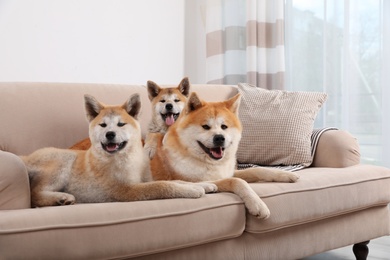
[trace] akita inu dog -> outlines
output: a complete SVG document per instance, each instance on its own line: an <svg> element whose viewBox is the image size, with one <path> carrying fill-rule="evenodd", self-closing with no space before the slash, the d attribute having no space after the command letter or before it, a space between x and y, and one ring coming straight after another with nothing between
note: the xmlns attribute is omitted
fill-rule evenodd
<svg viewBox="0 0 390 260"><path fill-rule="evenodd" d="M86 115L89 122L89 131L91 146L87 151L80 151L67 149L45 148L36 151L29 155L20 157L25 163L29 174L31 189L31 201L33 207L64 205L74 204L76 201L80 203L111 202L117 201L121 202L128 201L171 198L199 198L206 192L215 191L217 187L205 183L198 185L164 181L152 182L142 182L150 179L149 162L143 151L140 126L137 120L141 105L139 95L134 93L122 106L107 106L99 102L91 96L85 94L85 101Z"/></svg>
<svg viewBox="0 0 390 260"><path fill-rule="evenodd" d="M160 139L155 156L151 161L151 170L154 180L179 180L195 182L210 181L218 186L218 191L233 192L242 198L249 212L259 218L267 218L270 214L268 207L250 187L248 182L296 182L299 177L295 174L276 169L260 168L251 168L244 170L236 170L236 153L241 136L242 127L238 117L238 111L240 100L239 94L224 102L206 102L199 99L196 93L191 93L186 105L175 124L170 127L164 136L160 135Z"/></svg>
<svg viewBox="0 0 390 260"><path fill-rule="evenodd" d="M184 77L176 88L163 88L158 85L152 81L148 81L147 84L148 95L152 105L152 119L149 125L149 132L154 133L161 133L165 134L168 128L173 124L174 124L184 107L186 101L190 92L190 85L189 81L187 77Z"/></svg>
<svg viewBox="0 0 390 260"><path fill-rule="evenodd" d="M158 136L154 133L160 133L165 134L169 127L174 124L184 107L186 101L190 92L190 84L188 78L184 77L177 87L169 88L162 88L152 81L148 81L147 84L148 95L152 105L152 116L145 142L145 150L151 159L153 157L157 146Z"/></svg>

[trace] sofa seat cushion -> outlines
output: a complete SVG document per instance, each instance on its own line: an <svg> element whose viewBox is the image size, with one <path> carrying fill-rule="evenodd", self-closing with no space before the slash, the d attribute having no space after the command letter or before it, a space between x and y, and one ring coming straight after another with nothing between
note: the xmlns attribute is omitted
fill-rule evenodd
<svg viewBox="0 0 390 260"><path fill-rule="evenodd" d="M384 167L364 165L357 165L344 168L308 168L295 172L301 176L297 183L261 183L251 184L251 186L261 197L270 209L271 215L267 220L259 220L254 217L247 214L246 232L262 233L317 221L373 207L387 205L390 201L390 170Z"/></svg>
<svg viewBox="0 0 390 260"><path fill-rule="evenodd" d="M29 259L61 259L61 256L65 256L69 259L108 259L138 256L187 247L240 236L244 230L245 222L244 206L242 202L237 196L227 193L220 193L207 195L199 199L179 199L118 203L82 204L69 206L28 209L13 211L1 211L0 216L0 244L2 248L2 256L8 259L19 259L28 252Z"/></svg>

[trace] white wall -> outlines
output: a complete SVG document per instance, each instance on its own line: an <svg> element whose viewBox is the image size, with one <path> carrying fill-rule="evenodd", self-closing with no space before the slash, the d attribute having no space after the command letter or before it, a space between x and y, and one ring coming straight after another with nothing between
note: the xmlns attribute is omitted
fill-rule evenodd
<svg viewBox="0 0 390 260"><path fill-rule="evenodd" d="M196 83L202 84L206 83L206 32L205 28L206 2L208 0L186 0L185 9L185 57L184 62L185 68L185 75L189 77L191 82Z"/></svg>
<svg viewBox="0 0 390 260"><path fill-rule="evenodd" d="M161 84L178 83L185 74L184 62L185 56L184 32L185 28L185 1L178 0L29 0L0 0L0 81L74 82L120 83L129 84L144 84L150 79Z"/></svg>

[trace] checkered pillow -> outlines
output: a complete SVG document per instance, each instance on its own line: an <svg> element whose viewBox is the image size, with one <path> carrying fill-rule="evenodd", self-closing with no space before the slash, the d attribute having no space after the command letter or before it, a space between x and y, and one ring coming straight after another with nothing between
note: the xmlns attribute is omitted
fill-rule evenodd
<svg viewBox="0 0 390 260"><path fill-rule="evenodd" d="M239 115L243 128L242 137L237 154L237 159L239 163L249 163L266 166L279 165L295 165L300 164L308 167L312 163L311 146L311 136L316 115L327 98L327 93L311 92L292 92L276 90L267 90L243 83L239 83L238 89L242 96L241 103L239 110Z"/></svg>

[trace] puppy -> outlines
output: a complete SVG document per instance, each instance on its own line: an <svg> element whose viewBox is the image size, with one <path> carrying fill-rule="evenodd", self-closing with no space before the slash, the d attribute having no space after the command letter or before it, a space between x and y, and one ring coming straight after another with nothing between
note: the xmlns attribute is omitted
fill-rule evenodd
<svg viewBox="0 0 390 260"><path fill-rule="evenodd" d="M182 110L190 92L190 85L189 81L187 77L184 77L176 88L162 88L152 81L148 81L147 84L148 95L152 105L152 117L151 121L149 125L149 132L154 133L161 133L165 134L168 128L175 123Z"/></svg>
<svg viewBox="0 0 390 260"><path fill-rule="evenodd" d="M91 142L91 147L85 151L65 149L45 148L38 150L27 156L21 157L27 167L31 186L31 199L33 207L64 205L70 205L76 203L118 202L142 200L174 198L199 198L207 191L216 191L215 185L205 183L197 185L163 181L151 182L143 182L150 179L148 158L144 156L141 138L141 132L139 123L137 119L141 107L139 95L134 93L122 106L108 106L101 103L91 96L85 94L85 103L86 115L89 122L89 135Z"/></svg>
<svg viewBox="0 0 390 260"><path fill-rule="evenodd" d="M209 181L217 185L219 191L233 192L242 198L249 212L259 218L267 218L270 214L269 209L249 185L248 182L267 182L271 181L284 182L295 182L299 178L296 174L274 169L262 168L252 168L244 170L236 170L236 153L241 136L242 127L238 117L238 111L240 100L239 94L224 102L206 102L199 99L196 93L191 93L186 105L175 124L170 127L164 136L160 135L156 153L151 162L151 171L154 180L179 180L192 182Z"/></svg>
<svg viewBox="0 0 390 260"><path fill-rule="evenodd" d="M157 145L158 135L155 133L160 133L165 134L169 127L175 123L181 112L184 106L190 92L190 84L188 78L184 77L176 88L162 88L152 81L148 81L147 84L148 95L152 106L152 116L145 142L145 150L149 156L150 159L153 158Z"/></svg>

